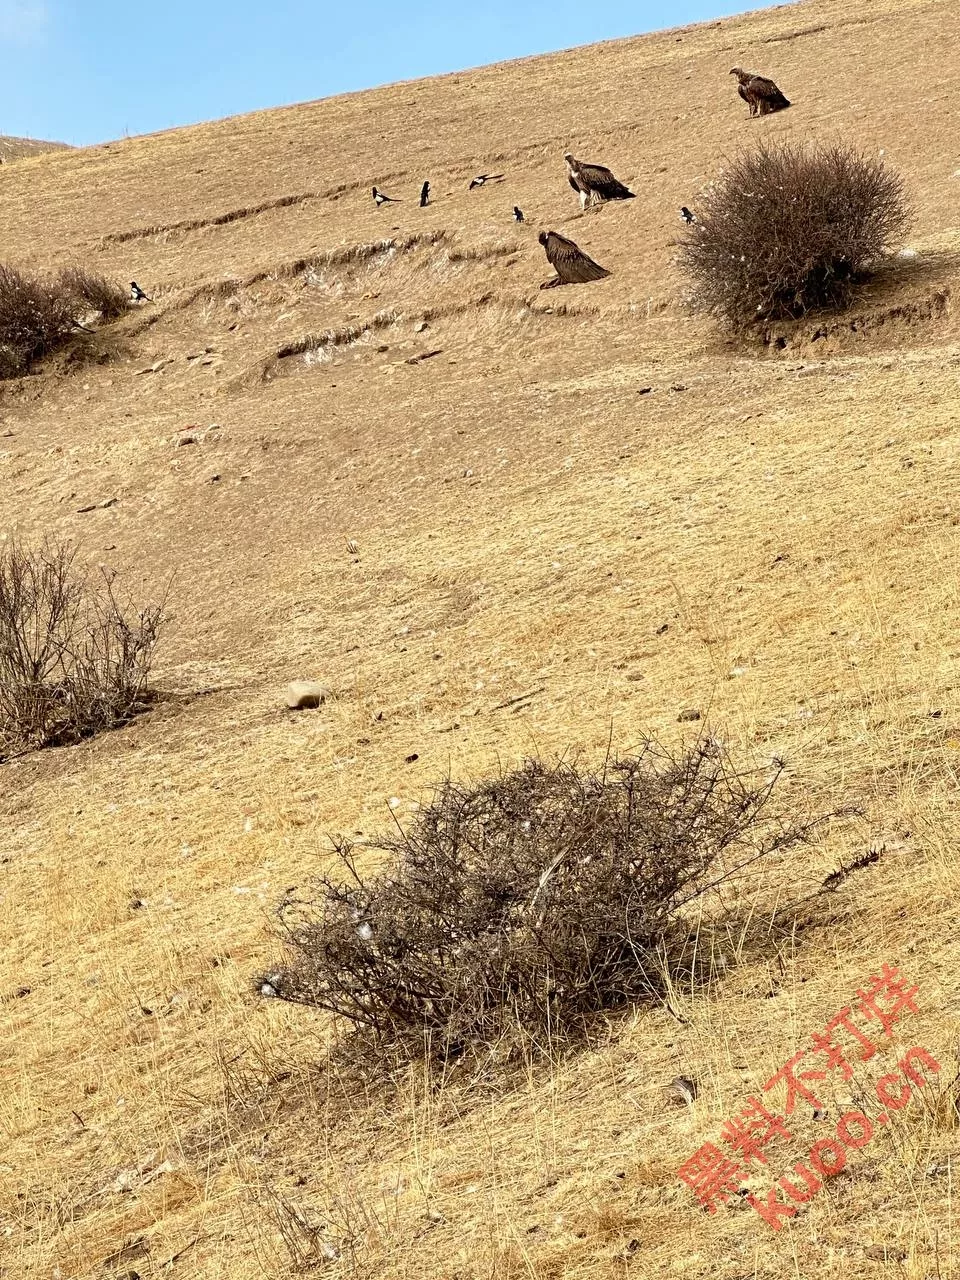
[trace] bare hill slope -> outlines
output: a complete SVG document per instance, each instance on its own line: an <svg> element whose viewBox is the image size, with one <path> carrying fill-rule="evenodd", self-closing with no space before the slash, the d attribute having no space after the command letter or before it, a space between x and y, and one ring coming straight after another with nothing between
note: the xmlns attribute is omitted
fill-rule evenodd
<svg viewBox="0 0 960 1280"><path fill-rule="evenodd" d="M14 160L24 159L51 152L69 150L68 144L11 136L0 136L0 159L4 163Z"/></svg>
<svg viewBox="0 0 960 1280"><path fill-rule="evenodd" d="M912 1277L956 1271L950 1158L959 1150L950 1082L958 1069L958 587L960 343L952 300L960 258L958 115L960 14L951 0L810 0L734 19L36 159L0 170L0 239L7 259L48 269L73 261L144 286L154 299L98 338L0 390L0 507L6 532L70 537L144 596L170 586L170 625L156 675L163 688L191 695L87 746L38 754L0 765L0 1133L0 1275L33 1279L110 1274L240 1280L290 1271L279 1228L303 1213L341 1251L326 1273L370 1277L845 1276L881 1272L884 1245ZM826 874L875 843L884 854L803 928L736 962L718 987L612 1029L609 1044L507 1087L480 1078L431 1090L415 1073L392 1101L342 1094L319 1072L323 1020L251 994L252 976L275 955L268 911L328 858L328 832L373 834L412 807L445 771L474 777L529 753L626 751L649 731L678 742L694 707L740 759L785 758L795 804L863 806L865 822L839 828L803 861L765 871L754 909L818 888ZM784 329L780 347L740 351L685 311L673 261L679 214L735 147L758 136L852 140L904 173L915 215L909 255L848 315ZM921 988L881 1062L924 1044L941 1062L940 1084L895 1117L778 1233L742 1202L704 1214L676 1172L887 961ZM570 235L614 274L596 285L538 293L550 273L535 237L545 227ZM565 150L609 164L639 197L580 218L560 158ZM751 121L728 72L736 64L772 75L795 105L781 115ZM752 1171L769 1186L825 1132L804 1108L793 1141ZM304 674L324 679L337 695L317 714L283 712L283 683ZM662 1087L679 1071L701 1082L695 1106L665 1108ZM862 1083L830 1082L827 1138ZM376 210L368 192L374 182L403 202ZM507 177L468 192L469 178L486 170ZM424 178L435 202L416 206Z"/></svg>

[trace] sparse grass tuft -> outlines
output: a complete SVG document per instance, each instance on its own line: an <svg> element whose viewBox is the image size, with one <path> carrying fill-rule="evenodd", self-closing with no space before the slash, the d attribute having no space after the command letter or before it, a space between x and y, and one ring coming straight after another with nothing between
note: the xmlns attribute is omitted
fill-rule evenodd
<svg viewBox="0 0 960 1280"><path fill-rule="evenodd" d="M469 788L447 779L407 832L381 842L390 864L380 874L364 879L346 842L337 849L346 880L322 877L317 914L292 924L286 911L287 964L269 980L281 998L318 1007L373 1038L380 1048L413 1053L426 1041L443 1060L489 1045L531 1043L535 1051L583 1037L602 1012L655 997L663 991L664 977L687 965L690 929L682 908L774 850L790 850L805 839L812 826L782 818L769 805L779 770L756 781L740 770L707 738L674 756L650 741L638 757L609 761L600 774L534 760L515 771Z"/></svg>
<svg viewBox="0 0 960 1280"><path fill-rule="evenodd" d="M869 157L844 144L808 146L794 143L764 143L753 151L741 153L701 198L697 218L681 243L680 262L693 284L693 305L715 315L730 328L742 330L771 320L796 319L813 309L847 306L865 277L898 242L909 222L902 180L878 159Z"/></svg>
<svg viewBox="0 0 960 1280"><path fill-rule="evenodd" d="M163 605L147 606L131 616L116 599L113 577L105 572L91 580L75 567L75 551L62 544L48 543L33 551L14 541L0 556L0 752L20 751L38 747L69 744L124 723L146 703L152 658L162 625Z"/></svg>

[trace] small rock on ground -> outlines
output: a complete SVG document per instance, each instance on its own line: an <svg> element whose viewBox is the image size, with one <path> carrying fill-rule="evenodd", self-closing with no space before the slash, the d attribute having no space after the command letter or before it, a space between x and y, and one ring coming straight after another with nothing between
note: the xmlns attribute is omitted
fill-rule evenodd
<svg viewBox="0 0 960 1280"><path fill-rule="evenodd" d="M297 710L317 708L323 704L330 695L328 689L323 685L314 681L293 681L288 686L286 696L286 704L289 709Z"/></svg>

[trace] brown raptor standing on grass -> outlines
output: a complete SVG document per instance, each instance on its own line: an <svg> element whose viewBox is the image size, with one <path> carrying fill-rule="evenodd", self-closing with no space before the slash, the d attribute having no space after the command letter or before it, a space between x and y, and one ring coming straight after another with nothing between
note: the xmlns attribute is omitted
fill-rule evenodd
<svg viewBox="0 0 960 1280"><path fill-rule="evenodd" d="M538 237L539 243L544 247L548 261L555 269L558 275L542 284L539 288L544 289L565 284L590 282L604 278L611 274L608 270L599 265L580 249L576 243L554 231L542 231Z"/></svg>
<svg viewBox="0 0 960 1280"><path fill-rule="evenodd" d="M586 206L600 204L608 200L635 198L635 194L616 178L610 169L601 165L581 162L568 152L564 156L568 172L568 179L572 188L578 193L582 212Z"/></svg>
<svg viewBox="0 0 960 1280"><path fill-rule="evenodd" d="M749 106L751 116L770 114L788 107L792 104L772 80L735 66L729 73L738 77L738 94Z"/></svg>

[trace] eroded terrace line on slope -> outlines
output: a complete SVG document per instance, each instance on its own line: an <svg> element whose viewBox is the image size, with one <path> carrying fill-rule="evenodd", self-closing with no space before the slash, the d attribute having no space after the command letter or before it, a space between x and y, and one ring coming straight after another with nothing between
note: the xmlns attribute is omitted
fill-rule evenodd
<svg viewBox="0 0 960 1280"><path fill-rule="evenodd" d="M314 201L335 200L348 192L365 189L368 184L359 180L351 183L341 184L328 190L288 194L252 205L239 207L211 217L179 220L169 223L160 223L104 234L99 240L99 247L179 233L185 233L212 227L224 226L248 218ZM381 182L397 181L405 177L406 173L392 173L380 178Z"/></svg>
<svg viewBox="0 0 960 1280"><path fill-rule="evenodd" d="M193 286L183 282L171 286L176 295L167 306L160 307L127 329L126 336L135 337L159 323L172 313L185 310L199 302L223 300L235 296L243 290L271 280L291 280L309 271L317 271L354 264L361 264L377 257L409 252L419 247L446 243L453 236L444 229L413 234L402 238L391 238L342 246L279 263L258 270L245 277L227 277Z"/></svg>
<svg viewBox="0 0 960 1280"><path fill-rule="evenodd" d="M392 307L379 312L368 320L302 336L279 347L276 351L262 359L238 379L238 383L265 382L286 360L356 343L367 335L404 322L413 325L433 322L439 319L453 319L498 306L504 313L514 315L520 311L539 318L594 317L601 315L601 309L595 306L563 304L537 307L524 295L505 294L489 291L477 297L463 302L434 305L409 314Z"/></svg>

